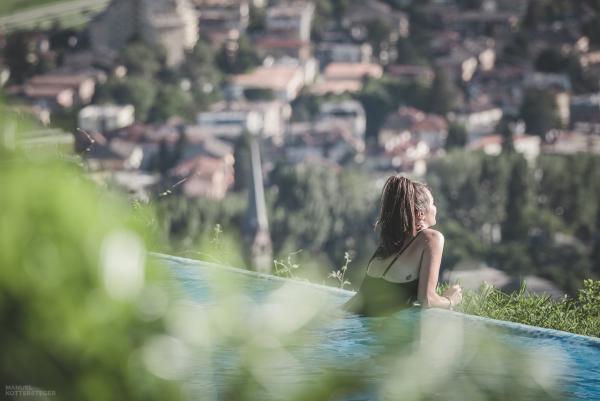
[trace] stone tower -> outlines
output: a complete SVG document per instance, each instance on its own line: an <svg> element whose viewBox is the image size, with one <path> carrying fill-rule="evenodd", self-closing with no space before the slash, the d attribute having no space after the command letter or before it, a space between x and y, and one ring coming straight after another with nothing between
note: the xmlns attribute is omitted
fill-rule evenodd
<svg viewBox="0 0 600 401"><path fill-rule="evenodd" d="M257 136L249 133L250 168L248 172L250 178L248 181L249 186L248 191L249 200L244 230L244 238L246 254L246 258L251 267L260 272L269 273L273 262L272 255L272 246L268 223L268 219L266 209L260 152Z"/></svg>

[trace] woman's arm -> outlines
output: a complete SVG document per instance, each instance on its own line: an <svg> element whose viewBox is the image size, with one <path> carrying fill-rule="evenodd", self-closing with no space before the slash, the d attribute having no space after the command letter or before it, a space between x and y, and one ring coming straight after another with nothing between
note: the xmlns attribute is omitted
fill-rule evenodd
<svg viewBox="0 0 600 401"><path fill-rule="evenodd" d="M422 264L420 268L419 286L418 293L418 300L423 307L436 307L449 308L451 307L449 298L440 296L436 292L444 244L444 237L440 232L430 229L425 229L422 234L424 238L425 244L423 252Z"/></svg>

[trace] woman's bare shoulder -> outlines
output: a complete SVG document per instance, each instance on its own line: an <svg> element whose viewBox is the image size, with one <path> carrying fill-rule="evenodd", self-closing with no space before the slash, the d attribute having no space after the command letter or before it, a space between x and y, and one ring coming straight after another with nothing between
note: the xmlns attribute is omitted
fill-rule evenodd
<svg viewBox="0 0 600 401"><path fill-rule="evenodd" d="M442 233L436 230L429 228L423 230L422 233L423 242L428 246L436 246L443 245L444 241L444 237Z"/></svg>

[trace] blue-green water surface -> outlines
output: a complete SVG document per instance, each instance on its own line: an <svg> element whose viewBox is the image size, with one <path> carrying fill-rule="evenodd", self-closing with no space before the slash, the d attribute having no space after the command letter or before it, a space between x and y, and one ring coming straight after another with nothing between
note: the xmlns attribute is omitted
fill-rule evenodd
<svg viewBox="0 0 600 401"><path fill-rule="evenodd" d="M414 307L398 313L389 319L360 317L349 314L335 315L317 329L309 329L304 335L302 343L292 345L295 355L303 362L301 367L293 366L278 372L289 380L316 383L324 374L334 372L359 374L374 388L386 374L378 365L369 363L389 351L390 346L402 354L402 346L413 347L411 337L419 336L421 319L425 316L439 322L440 330L448 323L459 323L464 333L476 333L489 326L496 329L485 334L494 336L495 341L509 349L520 351L514 354L514 363L519 366L519 357L529 352L537 353L544 361L534 369L547 369L560 373L559 386L563 392L560 399L577 400L600 400L600 340L549 330L480 318L442 310L424 310ZM179 293L182 300L200 305L207 305L220 302L209 283L209 276L220 267L173 257L165 259L175 283L183 290ZM219 385L230 381L239 362L232 349L222 349L217 354L218 362L211 368L209 378L204 369L191 377L197 391L213 391L219 399ZM258 302L262 302L272 291L291 281L280 280L229 269L230 274L242 279L242 291ZM484 381L493 378L511 376L511 369L492 363L473 367L465 364L457 373L458 380ZM351 296L351 292L298 283L321 295L325 293L333 308L342 304ZM367 391L343 399L377 399ZM391 336L381 336L383 326L402 328L391 332L399 334ZM485 360L493 360L494 355L477 355ZM534 399L548 399L552 398L540 396ZM523 359L522 364L530 363Z"/></svg>

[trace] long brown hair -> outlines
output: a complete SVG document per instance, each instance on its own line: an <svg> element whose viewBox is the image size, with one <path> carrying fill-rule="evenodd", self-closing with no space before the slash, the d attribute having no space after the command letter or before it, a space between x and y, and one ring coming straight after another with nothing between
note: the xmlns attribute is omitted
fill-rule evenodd
<svg viewBox="0 0 600 401"><path fill-rule="evenodd" d="M426 212L429 207L429 191L426 185L401 176L394 175L388 178L382 190L380 212L374 227L379 230L380 244L374 256L381 258L386 258L401 250L403 245L417 234L417 221L416 216L418 212Z"/></svg>

